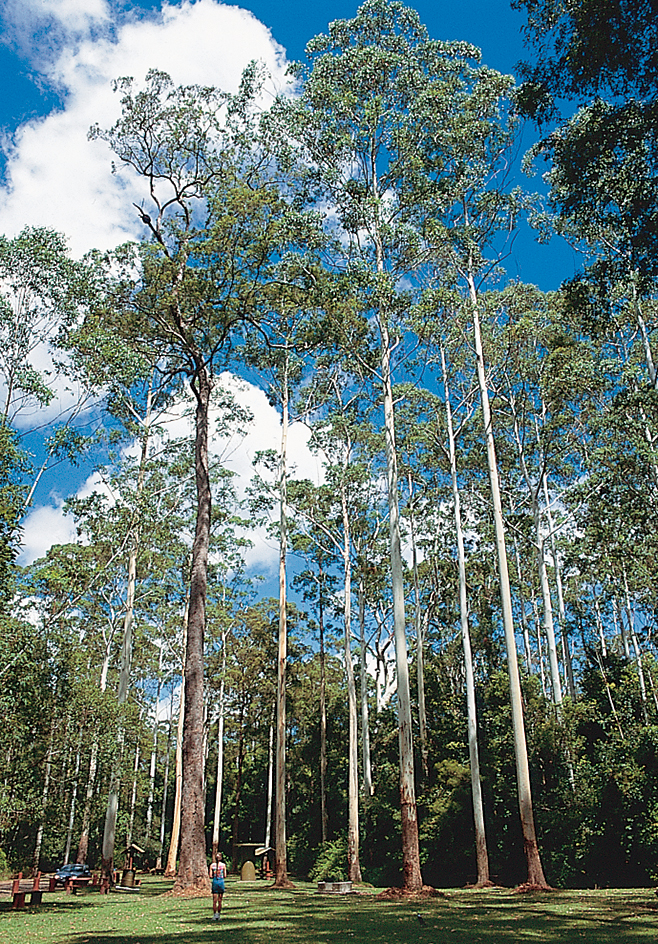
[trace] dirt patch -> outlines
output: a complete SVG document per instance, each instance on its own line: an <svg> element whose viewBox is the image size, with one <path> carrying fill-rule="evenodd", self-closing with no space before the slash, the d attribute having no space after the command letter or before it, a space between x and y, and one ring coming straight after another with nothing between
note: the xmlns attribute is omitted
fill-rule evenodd
<svg viewBox="0 0 658 944"><path fill-rule="evenodd" d="M447 894L430 886L424 885L421 890L413 891L404 888L392 887L385 890L374 897L379 900L423 900L433 898L448 898Z"/></svg>

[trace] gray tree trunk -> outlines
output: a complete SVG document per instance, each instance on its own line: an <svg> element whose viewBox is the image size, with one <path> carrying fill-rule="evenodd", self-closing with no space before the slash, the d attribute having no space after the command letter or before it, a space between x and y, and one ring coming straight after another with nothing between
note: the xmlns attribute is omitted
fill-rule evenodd
<svg viewBox="0 0 658 944"><path fill-rule="evenodd" d="M448 376L444 349L441 345L441 356L447 424L448 440L458 557L460 613L460 621L464 654L467 706L469 753L476 848L477 886L482 887L492 884L490 878L479 761L476 700L472 653L469 625L465 554L456 455L456 447L453 425Z"/></svg>
<svg viewBox="0 0 658 944"><path fill-rule="evenodd" d="M498 470L482 344L477 294L473 274L469 269L467 276L473 319L473 326L478 380L480 391L495 528L496 550L498 562L503 621L507 654L518 789L519 808L528 873L527 884L544 888L548 887L543 871L536 836L529 769L516 645L512 612L512 606Z"/></svg>

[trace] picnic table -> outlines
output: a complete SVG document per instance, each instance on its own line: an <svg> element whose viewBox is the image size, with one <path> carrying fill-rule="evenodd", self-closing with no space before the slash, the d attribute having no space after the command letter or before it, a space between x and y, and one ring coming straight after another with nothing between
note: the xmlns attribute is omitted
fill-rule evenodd
<svg viewBox="0 0 658 944"><path fill-rule="evenodd" d="M57 891L56 879L54 875L50 876L47 887L43 887L41 883L44 877L40 871L32 878L23 878L22 872L14 879L0 882L0 895L11 895L13 902L12 907L17 910L26 906L26 895L30 895L30 905L41 905L43 893ZM90 882L94 885L98 885L98 875L94 873L92 877L71 876L66 879L64 886L65 894L77 894L78 890L87 886Z"/></svg>

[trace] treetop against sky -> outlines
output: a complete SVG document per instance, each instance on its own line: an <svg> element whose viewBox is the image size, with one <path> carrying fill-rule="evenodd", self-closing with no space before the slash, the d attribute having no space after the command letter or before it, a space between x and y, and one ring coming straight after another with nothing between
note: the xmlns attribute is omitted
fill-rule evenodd
<svg viewBox="0 0 658 944"><path fill-rule="evenodd" d="M237 89L243 69L252 59L262 60L271 74L268 95L285 86L288 62L303 58L306 43L335 19L354 16L358 3L338 0L316 6L295 0L285 5L268 0L248 0L244 7L224 5L213 0L161 4L155 0L128 3L117 0L5 0L0 16L3 28L0 61L4 89L0 101L0 128L3 132L0 186L0 232L13 237L27 225L49 227L64 234L76 258L92 248L109 249L127 240L143 238L143 227L132 205L147 198L145 184L123 168L112 174L112 156L104 140L88 141L89 126L111 127L120 114L120 96L112 91L112 80L130 74L140 83L151 67L168 72L176 84L214 85L232 92ZM483 61L497 70L510 73L523 54L521 32L524 15L511 9L508 0L466 0L458 5L425 1L414 4L433 38L465 40L483 49ZM72 469L62 464L60 480L45 479L25 527L25 561L44 552L51 540L69 540L73 529L63 525L62 500L72 489L98 487L98 481L86 482L90 468ZM552 289L575 269L570 252L563 248L535 247L532 234L520 232L509 275ZM270 445L269 438L278 421L273 413L252 429L244 449L249 456ZM536 181L523 180L523 186L536 186ZM297 462L311 462L300 453ZM264 405L259 415L273 409Z"/></svg>

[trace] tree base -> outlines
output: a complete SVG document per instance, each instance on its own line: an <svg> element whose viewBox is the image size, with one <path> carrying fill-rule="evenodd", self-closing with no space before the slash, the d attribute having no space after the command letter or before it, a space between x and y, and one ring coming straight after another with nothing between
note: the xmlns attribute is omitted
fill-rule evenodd
<svg viewBox="0 0 658 944"><path fill-rule="evenodd" d="M547 884L524 883L513 889L514 893L524 894L534 892L552 892L556 890Z"/></svg>
<svg viewBox="0 0 658 944"><path fill-rule="evenodd" d="M171 897L182 898L190 898L211 897L211 889L210 882L206 879L195 884L187 886L181 886L175 885L173 889L168 893Z"/></svg>
<svg viewBox="0 0 658 944"><path fill-rule="evenodd" d="M277 882L275 881L273 885L269 886L270 889L291 889L295 888L295 884L286 877L283 881Z"/></svg>
<svg viewBox="0 0 658 944"><path fill-rule="evenodd" d="M406 899L419 900L433 898L448 898L446 893L436 889L431 886L423 885L421 889L417 890L413 890L396 887L389 888L379 893L376 897L379 900L393 900Z"/></svg>

